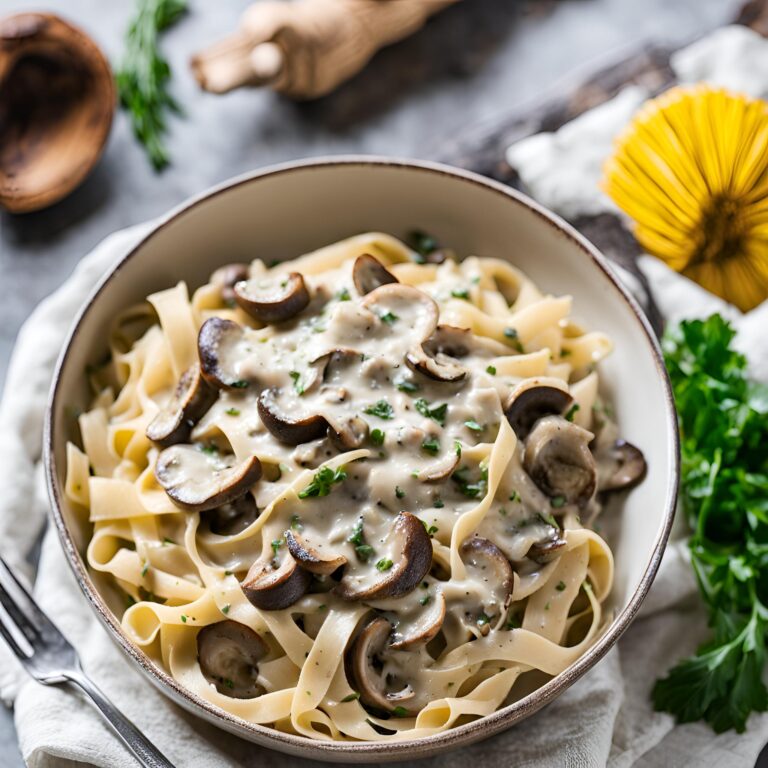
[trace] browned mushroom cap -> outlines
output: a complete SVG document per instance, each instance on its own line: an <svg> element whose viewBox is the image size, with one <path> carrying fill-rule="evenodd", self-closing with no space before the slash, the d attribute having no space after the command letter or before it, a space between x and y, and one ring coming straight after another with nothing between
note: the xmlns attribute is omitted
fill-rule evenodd
<svg viewBox="0 0 768 768"><path fill-rule="evenodd" d="M377 671L378 658L385 653L391 630L390 622L382 617L377 617L368 623L361 631L347 652L347 669L350 674L354 686L360 695L360 700L366 705L389 712L403 706L403 703L414 696L414 690L407 684L399 690L392 692L387 691L386 677Z"/></svg>
<svg viewBox="0 0 768 768"><path fill-rule="evenodd" d="M559 416L548 416L539 420L527 439L523 459L523 467L539 488L552 499L560 498L562 502L572 503L583 506L590 500L596 489L597 476L594 458L588 446L593 437L592 433Z"/></svg>
<svg viewBox="0 0 768 768"><path fill-rule="evenodd" d="M396 650L410 650L426 644L434 638L442 627L446 612L446 601L442 591L437 591L433 599L428 602L418 620L407 625L400 624L392 633L390 647Z"/></svg>
<svg viewBox="0 0 768 768"><path fill-rule="evenodd" d="M245 342L244 328L233 321L215 317L208 319L201 327L198 337L198 353L202 375L209 383L218 388L233 389L247 387L249 382L242 380L236 373L234 363L243 356L237 348Z"/></svg>
<svg viewBox="0 0 768 768"><path fill-rule="evenodd" d="M198 657L201 671L208 682L214 684L218 692L231 698L244 699L254 698L264 693L264 688L258 684L258 663L268 652L268 646L260 636L247 626L231 620L227 620L208 625L201 629L197 636Z"/></svg>
<svg viewBox="0 0 768 768"><path fill-rule="evenodd" d="M525 440L536 422L544 416L562 414L573 402L573 398L568 392L553 386L539 384L535 378L523 382L513 390L505 406L505 414L518 439Z"/></svg>
<svg viewBox="0 0 768 768"><path fill-rule="evenodd" d="M421 482L432 483L443 481L453 474L457 467L460 461L460 457L457 452L450 452L438 461L422 469L416 476Z"/></svg>
<svg viewBox="0 0 768 768"><path fill-rule="evenodd" d="M329 575L347 562L347 558L342 555L333 555L326 557L320 554L318 550L310 545L297 533L291 530L286 530L285 537L289 552L302 568L312 573L324 575Z"/></svg>
<svg viewBox="0 0 768 768"><path fill-rule="evenodd" d="M176 443L185 442L189 437L192 427L200 419L217 397L217 392L202 377L199 364L197 362L182 374L171 400L155 417L146 429L146 437L162 447L167 447Z"/></svg>
<svg viewBox="0 0 768 768"><path fill-rule="evenodd" d="M224 266L214 271L211 276L210 280L211 284L219 287L222 300L226 303L231 304L235 302L234 285L239 282L247 280L249 276L250 270L248 265L243 263L233 263Z"/></svg>
<svg viewBox="0 0 768 768"><path fill-rule="evenodd" d="M276 439L283 443L290 445L299 445L323 437L327 431L328 423L323 415L313 414L303 418L292 418L280 404L280 394L277 390L271 389L262 391L258 399L257 405L259 414L263 424Z"/></svg>
<svg viewBox="0 0 768 768"><path fill-rule="evenodd" d="M274 559L267 560L261 559L254 562L241 584L241 588L247 599L256 607L263 610L280 610L288 607L297 601L308 589L312 578L310 572L299 567L290 553L286 553L278 567L274 568Z"/></svg>
<svg viewBox="0 0 768 768"><path fill-rule="evenodd" d="M406 362L412 369L419 372L436 381L449 382L462 381L468 374L469 370L458 362L457 358L466 356L470 351L470 343L471 331L451 326L439 325L429 337L420 346L410 350L406 356Z"/></svg>
<svg viewBox="0 0 768 768"><path fill-rule="evenodd" d="M402 596L413 590L428 572L432 561L432 546L431 541L421 521L411 513L402 511L398 515L387 537L397 558L389 569L378 573L372 584L370 578L362 577L348 572L334 590L343 598L349 600L361 600L391 598Z"/></svg>
<svg viewBox="0 0 768 768"><path fill-rule="evenodd" d="M561 551L566 545L566 541L560 534L560 530L555 526L550 526L546 535L538 541L532 544L526 556L542 565L550 562L561 555Z"/></svg>
<svg viewBox="0 0 768 768"><path fill-rule="evenodd" d="M504 606L512 592L514 584L514 573L511 565L506 557L496 544L484 537L474 536L465 540L461 545L460 552L461 557L468 569L474 571L477 577L486 583L496 595L500 606Z"/></svg>
<svg viewBox="0 0 768 768"><path fill-rule="evenodd" d="M398 279L393 275L374 257L368 254L364 254L356 258L353 268L353 281L356 289L361 296L369 293L382 285L394 283L399 283Z"/></svg>
<svg viewBox="0 0 768 768"><path fill-rule="evenodd" d="M310 301L310 295L301 273L293 272L288 275L278 275L267 278L260 277L235 284L234 288L235 300L241 308L255 319L263 323L279 323L293 318L306 308Z"/></svg>
<svg viewBox="0 0 768 768"><path fill-rule="evenodd" d="M642 452L635 445L620 439L612 445L607 453L608 463L608 471L604 476L602 471L598 484L598 490L607 492L628 489L634 487L644 478L647 471L647 465Z"/></svg>
<svg viewBox="0 0 768 768"><path fill-rule="evenodd" d="M234 455L215 452L205 452L192 445L174 445L160 452L155 469L155 476L173 502L182 509L189 511L201 511L213 509L229 503L241 496L261 478L261 463L255 455L238 464Z"/></svg>
<svg viewBox="0 0 768 768"><path fill-rule="evenodd" d="M214 534L226 536L234 535L246 529L257 519L259 511L254 498L249 492L233 501L211 510L202 513L209 524L209 528Z"/></svg>

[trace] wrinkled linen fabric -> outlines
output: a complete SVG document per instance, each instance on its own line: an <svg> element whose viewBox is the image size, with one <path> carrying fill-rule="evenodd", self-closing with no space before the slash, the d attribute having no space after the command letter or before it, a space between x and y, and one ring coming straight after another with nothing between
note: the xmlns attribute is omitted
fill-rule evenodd
<svg viewBox="0 0 768 768"><path fill-rule="evenodd" d="M707 637L706 619L688 561L682 521L678 519L656 580L636 620L611 652L577 683L541 712L490 740L418 763L424 768L464 768L468 763L531 768L674 767L721 768L752 766L768 735L768 715L751 717L747 734L715 734L701 723L677 726L669 715L652 711L649 695L654 681ZM37 308L21 331L9 370L0 412L0 484L0 550L23 574L31 576L25 558L43 528L48 505L40 462L43 415L53 368L73 317L102 275L150 229L148 224L112 235L81 261L71 278ZM45 532L34 588L37 599L79 651L85 669L115 703L179 768L189 766L229 766L299 768L313 762L263 749L224 732L174 705L133 668L110 638L83 597L66 562L54 529ZM615 136L647 94L634 87L554 133L531 137L509 148L509 158L537 200L565 215L616 210L598 189L600 169ZM29 679L0 643L0 692L7 704L13 703L22 754L32 768L91 765L107 768L134 768L135 762L85 701L69 690L42 686ZM744 315L647 255L640 261L660 308L670 322L721 311L738 327L737 344L749 357L753 375L768 382L768 303ZM706 79L760 95L768 86L768 43L747 30L727 27L678 54L672 62L683 82Z"/></svg>

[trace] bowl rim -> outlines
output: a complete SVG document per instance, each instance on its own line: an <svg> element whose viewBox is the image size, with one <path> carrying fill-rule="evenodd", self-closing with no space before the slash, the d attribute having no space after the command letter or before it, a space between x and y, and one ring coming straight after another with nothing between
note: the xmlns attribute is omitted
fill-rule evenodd
<svg viewBox="0 0 768 768"><path fill-rule="evenodd" d="M430 161L355 154L317 157L273 165L228 179L182 202L154 222L151 230L101 277L80 308L68 332L54 370L45 414L43 456L51 513L69 565L82 592L111 637L163 693L204 719L240 736L281 751L328 761L357 759L384 762L429 756L497 734L551 702L597 663L610 650L635 617L657 573L674 519L679 483L680 442L673 393L658 340L635 299L620 282L599 250L562 218L516 190L473 172ZM336 167L390 167L445 176L487 189L528 210L563 235L596 265L625 303L644 334L664 390L666 427L672 440L668 469L671 479L665 500L661 525L640 582L626 604L590 649L562 672L521 699L476 720L433 735L413 740L374 742L347 742L314 740L245 721L209 703L181 685L131 641L89 577L61 510L54 446L57 437L54 424L60 376L85 319L101 292L154 236L177 219L215 197L237 187L286 173Z"/></svg>

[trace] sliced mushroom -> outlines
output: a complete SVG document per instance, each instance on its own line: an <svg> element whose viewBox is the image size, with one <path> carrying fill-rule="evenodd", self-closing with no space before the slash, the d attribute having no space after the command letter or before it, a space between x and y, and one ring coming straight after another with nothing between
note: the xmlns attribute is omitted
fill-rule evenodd
<svg viewBox="0 0 768 768"><path fill-rule="evenodd" d="M568 392L555 386L540 383L536 378L523 381L511 393L505 407L505 414L514 432L519 440L525 440L536 422L544 416L562 414L573 404L573 398Z"/></svg>
<svg viewBox="0 0 768 768"><path fill-rule="evenodd" d="M353 268L353 281L356 289L361 296L371 292L380 286L399 282L397 278L393 275L374 257L368 254L364 254L356 258Z"/></svg>
<svg viewBox="0 0 768 768"><path fill-rule="evenodd" d="M274 559L266 560L260 559L253 563L241 585L241 589L252 605L263 610L280 610L288 607L297 601L308 589L312 578L310 572L300 567L290 553L286 553L278 567L274 567Z"/></svg>
<svg viewBox="0 0 768 768"><path fill-rule="evenodd" d="M596 488L597 476L594 458L588 446L593 437L592 433L559 416L547 416L539 420L526 440L523 462L523 467L538 487L552 499L560 498L561 503L572 503L583 507L592 497Z"/></svg>
<svg viewBox="0 0 768 768"><path fill-rule="evenodd" d="M249 627L231 620L227 620L208 625L201 629L197 636L198 657L201 671L208 682L214 685L219 693L232 698L247 699L256 697L264 693L264 689L258 682L258 663L267 655L269 648L263 639Z"/></svg>
<svg viewBox="0 0 768 768"><path fill-rule="evenodd" d="M332 555L326 558L315 548L308 544L301 535L291 530L286 530L285 537L289 552L302 568L312 573L324 575L329 575L348 562L344 555Z"/></svg>
<svg viewBox="0 0 768 768"><path fill-rule="evenodd" d="M399 597L414 590L428 572L432 561L432 543L421 521L409 512L400 511L387 537L397 558L389 569L379 573L372 584L370 578L361 578L359 574L347 572L334 590L343 598L349 600L366 600Z"/></svg>
<svg viewBox="0 0 768 768"><path fill-rule="evenodd" d="M238 376L234 366L236 362L244 356L238 347L247 344L243 327L231 320L214 317L208 319L202 326L198 335L198 353L202 375L209 383L218 388L233 389L247 387L249 383Z"/></svg>
<svg viewBox="0 0 768 768"><path fill-rule="evenodd" d="M230 503L241 496L260 479L262 470L259 459L254 455L237 465L234 454L221 454L217 451L205 452L192 445L174 445L162 451L158 458L155 470L155 476L173 502L182 509L189 511L205 511Z"/></svg>
<svg viewBox="0 0 768 768"><path fill-rule="evenodd" d="M347 668L355 688L360 694L360 700L368 706L388 712L392 712L414 696L414 691L408 684L394 691L387 691L388 681L376 668L380 666L380 657L386 653L388 641L392 627L384 617L377 617L368 623L360 632L351 647L347 652Z"/></svg>
<svg viewBox="0 0 768 768"><path fill-rule="evenodd" d="M247 280L250 273L249 265L242 263L232 263L215 270L211 276L210 281L213 285L219 287L222 300L228 304L233 304L235 301L234 285L239 282Z"/></svg>
<svg viewBox="0 0 768 768"><path fill-rule="evenodd" d="M233 501L203 513L204 517L208 522L210 530L216 535L229 536L239 533L247 528L257 519L259 511L254 498L249 492Z"/></svg>
<svg viewBox="0 0 768 768"><path fill-rule="evenodd" d="M499 612L507 605L514 586L514 573L510 563L498 546L488 539L478 536L474 536L465 540L461 545L460 552L461 557L474 579L485 583L493 596L492 601L496 603ZM480 622L476 624L482 635L486 635L491 629L488 621Z"/></svg>
<svg viewBox="0 0 768 768"><path fill-rule="evenodd" d="M425 645L435 637L442 627L446 612L446 600L442 591L437 591L433 599L427 603L417 621L411 622L404 626L399 624L392 634L390 647L396 650L410 650Z"/></svg>
<svg viewBox="0 0 768 768"><path fill-rule="evenodd" d="M457 452L450 452L437 462L426 467L420 471L416 476L421 482L432 483L436 483L445 480L452 475L458 466L460 461L460 457Z"/></svg>
<svg viewBox="0 0 768 768"><path fill-rule="evenodd" d="M353 450L361 447L368 435L369 430L369 426L366 421L359 417L353 416L347 419L337 419L330 417L326 417L328 424L328 435L334 443L342 450Z"/></svg>
<svg viewBox="0 0 768 768"><path fill-rule="evenodd" d="M199 364L196 363L182 374L170 402L161 409L146 429L146 437L161 447L165 447L188 440L192 428L216 399L218 393L202 377Z"/></svg>
<svg viewBox="0 0 768 768"><path fill-rule="evenodd" d="M259 415L265 427L276 439L285 444L292 445L298 445L318 439L324 436L328 427L325 417L319 414L314 414L301 418L294 418L290 416L280 402L281 395L278 390L271 389L262 391L257 404Z"/></svg>
<svg viewBox="0 0 768 768"><path fill-rule="evenodd" d="M242 309L255 319L266 324L284 322L296 316L306 308L310 301L310 295L303 278L299 272L293 272L288 275L279 275L268 277L260 277L237 283L234 287L235 300Z"/></svg>
<svg viewBox="0 0 768 768"><path fill-rule="evenodd" d="M561 536L558 528L554 526L550 526L547 536L532 544L526 556L541 565L545 565L561 555L561 550L567 545L565 539Z"/></svg>
<svg viewBox="0 0 768 768"><path fill-rule="evenodd" d="M620 439L615 441L605 455L599 454L598 459L599 476L598 490L608 492L629 489L636 485L644 478L647 471L647 465L643 453L635 445Z"/></svg>

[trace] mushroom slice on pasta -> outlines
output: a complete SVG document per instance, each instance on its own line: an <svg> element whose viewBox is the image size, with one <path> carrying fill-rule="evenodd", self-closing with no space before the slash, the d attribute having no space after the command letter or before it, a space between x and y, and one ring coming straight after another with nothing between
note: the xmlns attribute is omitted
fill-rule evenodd
<svg viewBox="0 0 768 768"><path fill-rule="evenodd" d="M376 563L370 562L346 573L335 589L338 595L347 600L368 600L397 597L404 595L414 590L428 572L432 561L432 543L421 521L409 512L399 512L384 542L385 548L379 553L383 555Z"/></svg>
<svg viewBox="0 0 768 768"><path fill-rule="evenodd" d="M183 373L170 400L158 413L145 430L147 438L162 447L184 442L189 438L192 428L217 398L217 391L209 385L202 376L199 363L195 363Z"/></svg>
<svg viewBox="0 0 768 768"><path fill-rule="evenodd" d="M525 442L523 466L534 482L547 496L561 506L565 503L575 504L581 507L585 506L595 493L597 482L597 472L594 457L588 446L594 437L592 433L559 416L546 416L538 421Z"/></svg>
<svg viewBox="0 0 768 768"><path fill-rule="evenodd" d="M171 446L160 453L155 469L155 476L173 502L183 510L200 512L230 503L242 495L261 478L261 464L257 456L251 456L239 464L233 454L223 454L213 448L185 444Z"/></svg>
<svg viewBox="0 0 768 768"><path fill-rule="evenodd" d="M203 627L197 635L197 649L201 672L208 682L214 685L219 693L232 698L243 699L254 698L264 693L264 689L258 682L258 663L267 655L269 648L262 638L249 627L231 620L226 620Z"/></svg>
<svg viewBox="0 0 768 768"><path fill-rule="evenodd" d="M305 594L312 580L311 574L300 566L290 553L285 553L279 561L276 556L269 559L262 558L253 563L241 585L241 589L248 600L256 607L263 610L279 610L289 607Z"/></svg>
<svg viewBox="0 0 768 768"><path fill-rule="evenodd" d="M287 275L261 276L234 284L234 296L237 303L245 312L261 323L270 324L284 322L293 318L304 310L310 304L310 295L302 275L296 271Z"/></svg>

